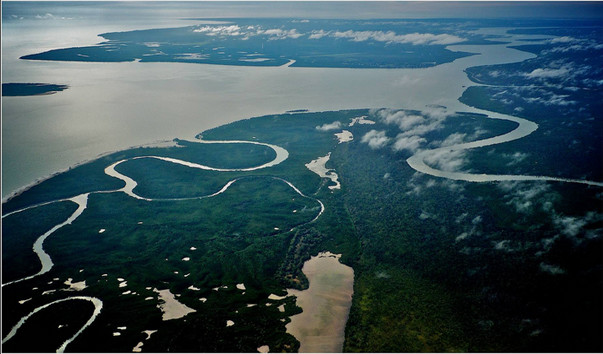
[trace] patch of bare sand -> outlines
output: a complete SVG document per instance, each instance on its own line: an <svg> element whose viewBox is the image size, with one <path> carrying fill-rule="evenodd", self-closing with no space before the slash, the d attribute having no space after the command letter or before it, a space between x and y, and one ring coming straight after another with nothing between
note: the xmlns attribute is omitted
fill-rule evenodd
<svg viewBox="0 0 603 354"><path fill-rule="evenodd" d="M173 319L177 319L185 316L189 313L197 311L177 301L174 296L169 289L159 290L158 291L155 287L154 291L159 294L160 302L161 303L157 306L162 310L163 314L162 318L164 321Z"/></svg>

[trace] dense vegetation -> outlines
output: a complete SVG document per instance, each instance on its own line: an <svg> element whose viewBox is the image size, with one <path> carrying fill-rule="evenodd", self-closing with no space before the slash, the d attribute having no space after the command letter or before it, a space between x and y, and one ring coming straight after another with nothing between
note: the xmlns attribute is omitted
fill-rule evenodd
<svg viewBox="0 0 603 354"><path fill-rule="evenodd" d="M178 62L254 66L279 66L295 60L294 66L319 67L380 68L429 67L473 54L446 49L446 45L455 43L474 44L490 44L496 42L489 41L483 36L467 32L460 21L451 21L445 33L440 26L416 20L410 27L407 21L392 20L388 21L327 20L239 19L224 19L222 23L204 24L181 28L155 29L101 34L107 41L94 46L57 49L41 53L26 55L21 59L38 60L116 62L139 60L143 62ZM454 33L449 35L450 28L455 28Z"/></svg>
<svg viewBox="0 0 603 354"><path fill-rule="evenodd" d="M2 96L29 96L42 95L53 94L64 90L69 87L66 85L48 84L38 83L2 83Z"/></svg>
<svg viewBox="0 0 603 354"><path fill-rule="evenodd" d="M517 33L552 35L562 36L548 40L543 44L520 45L515 48L537 54L535 58L518 63L467 68L468 76L476 82L490 85L469 87L459 100L469 105L492 111L524 117L538 123L540 127L529 139L523 139L501 146L475 151L471 156L486 163L479 168L488 173L498 168L499 159L487 159L485 154L495 154L506 160L513 174L539 174L596 180L603 180L603 167L600 160L603 155L603 122L598 118L603 110L603 91L601 87L603 80L603 70L598 63L603 53L603 47L599 44L603 39L603 29L589 27L585 28L537 29L513 30ZM556 136L554 145L550 143L550 136Z"/></svg>
<svg viewBox="0 0 603 354"><path fill-rule="evenodd" d="M522 139L499 146L473 151L468 155L474 169L491 173L499 170L504 163L508 172L516 174L537 174L599 181L603 179L603 143L603 127L600 116L603 93L601 86L603 72L598 62L602 54L601 41L603 34L599 26L554 28L518 29L512 33L538 34L559 36L538 44L522 45L515 48L537 54L535 58L519 63L468 68L467 73L474 82L491 85L469 87L459 100L469 105L492 111L524 117L539 124L539 129L527 139ZM512 262L507 261L508 272L521 272L506 291L526 303L522 306L514 307L528 313L538 314L539 322L546 327L535 336L540 338L529 345L532 350L569 351L600 351L603 345L598 334L602 330L601 213L601 195L599 189L565 184L524 183L512 185L503 184L484 200L495 214L496 226L510 225L512 239L504 244L498 244L500 249L513 256ZM541 269L533 275L525 269ZM483 195L482 187L470 186ZM548 266L553 263L560 264L560 268ZM545 270L555 276L543 276ZM573 323L568 328L562 323Z"/></svg>
<svg viewBox="0 0 603 354"><path fill-rule="evenodd" d="M284 288L306 288L309 282L300 270L304 262L321 250L342 254L341 261L354 269L354 294L343 351L380 352L467 351L490 352L575 352L603 350L602 266L603 194L600 187L554 182L514 182L469 183L428 176L411 169L405 160L417 151L500 135L514 129L517 124L472 113L448 112L444 106L429 106L423 112L382 109L272 115L244 120L203 132L203 140L246 140L274 144L289 150L289 158L278 165L252 171L220 172L194 169L154 159L130 159L142 156L164 156L221 168L239 168L261 165L276 157L271 148L253 144L207 144L176 140L173 147L136 148L111 154L48 179L3 204L3 213L47 202L62 200L2 218L3 282L36 273L40 266L30 248L37 236L68 217L77 206L63 199L90 192L85 213L50 236L44 245L55 265L49 273L3 288L3 338L19 319L37 307L73 294L99 297L104 305L101 315L67 349L71 351L129 351L141 341L143 351L252 352L267 344L271 351L295 352L300 344L284 330L290 316L299 312L293 297L270 301L269 294L285 295ZM480 173L546 175L602 181L601 71L596 60L601 56L599 29L562 31L546 29L523 29L531 33L559 35L561 39L518 47L539 55L522 63L467 69L472 80L490 85L469 87L460 99L471 106L524 117L539 123L539 129L526 138L490 147L432 156L428 164L444 170ZM88 302L59 303L37 313L3 349L19 351L53 351L85 321L93 309ZM163 321L156 290L169 289L181 303L196 311L181 318ZM134 192L153 201L137 200L117 191L124 183L103 173L108 165L126 159L115 169L139 182ZM332 152L327 167L336 170L342 189L330 190L332 183L306 168L304 164ZM114 41L146 40L149 35L188 38L181 28L104 35ZM340 144L333 134L349 129L354 139ZM69 278L88 287L75 293L64 282ZM362 116L375 123L349 125L353 118ZM204 198L236 179L225 192L210 198ZM88 50L111 50L111 42ZM320 210L319 200L325 205L325 212L314 221ZM28 340L32 333L45 335L36 341ZM148 340L144 330L158 330ZM124 47L124 51L158 46ZM294 184L305 196L295 191L285 181Z"/></svg>
<svg viewBox="0 0 603 354"><path fill-rule="evenodd" d="M130 351L137 342L144 341L144 350L251 351L266 343L273 350L295 351L299 345L284 329L289 316L300 311L292 298L276 301L267 299L269 293L282 294L283 287L307 287L307 280L300 270L305 260L323 249L343 254L342 261L355 269L355 290L344 351L467 351L598 350L599 315L601 290L597 281L601 259L596 250L600 248L600 201L587 187L561 184L519 183L509 187L504 183L475 184L434 179L414 172L405 162L411 151L392 149L393 145L372 148L361 138L373 130L382 130L393 142L400 127L387 123L381 111L349 111L277 115L244 120L202 133L205 140L248 139L284 146L291 156L280 165L249 172L221 172L196 170L153 159L134 159L118 165L118 170L140 182L136 191L147 198L196 197L212 193L233 178L240 178L224 193L212 198L175 201L140 201L119 193L90 194L86 211L71 225L59 229L44 245L56 265L48 274L4 288L4 329L35 307L63 296L64 279L85 280L88 288L77 293L101 298L105 304L102 314L69 349L86 352L92 344L101 351ZM59 175L4 204L7 211L34 201L59 199L95 189L91 181L114 182L101 171L111 163L131 156L158 155L226 167L261 164L274 158L266 146L246 144L202 144L178 141L179 147L135 149L114 154ZM17 250L31 246L32 234L48 228L52 220L63 220L75 206L66 202L33 209L3 219L3 242ZM513 123L463 113L448 115L438 129L424 134L433 148L453 134L486 138L514 129ZM180 302L196 311L179 320L162 321L154 289L170 289ZM328 166L338 172L343 189L333 191L303 164L332 151ZM352 142L338 144L333 132L316 129L338 121L355 136ZM517 199L537 188L533 214L515 208ZM583 221L570 238L558 220ZM46 326L41 312L23 331L38 331ZM377 124L347 126L352 118L365 115ZM314 198L320 199L327 208L317 221L309 223L317 214L320 207ZM61 182L84 178L88 181L67 189ZM309 197L301 197L278 177L290 181ZM16 252L3 253L3 264L14 264ZM480 160L464 160L472 170L481 166ZM62 307L56 305L43 312L58 314ZM141 331L159 329L148 339ZM111 334L121 326L127 327L118 337ZM8 304L31 297L29 301L12 307ZM126 279L128 287L120 288L118 278ZM55 341L49 341L44 350L54 350ZM244 282L245 292L234 287ZM565 329L568 322L574 323L572 331ZM554 215L537 205L547 205ZM37 190L47 191L42 200ZM227 319L237 325L225 327ZM276 309L283 302L285 313ZM16 221L29 227L12 226ZM39 295L54 288L60 291Z"/></svg>

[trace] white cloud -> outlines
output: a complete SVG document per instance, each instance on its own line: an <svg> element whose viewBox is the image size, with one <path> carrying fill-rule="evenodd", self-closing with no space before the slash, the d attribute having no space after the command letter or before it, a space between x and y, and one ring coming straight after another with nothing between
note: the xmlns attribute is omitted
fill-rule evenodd
<svg viewBox="0 0 603 354"><path fill-rule="evenodd" d="M570 95L560 95L549 93L548 97L546 98L542 96L536 97L524 98L525 101L529 103L538 103L543 104L548 106L553 105L563 106L574 105L578 102L570 100L565 100Z"/></svg>
<svg viewBox="0 0 603 354"><path fill-rule="evenodd" d="M564 270L557 266L544 263L545 262L541 262L539 266L540 270L547 273L554 275L564 274L565 272Z"/></svg>
<svg viewBox="0 0 603 354"><path fill-rule="evenodd" d="M512 154L503 154L503 157L510 160L506 165L510 167L518 164L524 161L524 160L530 155L526 153L516 152Z"/></svg>
<svg viewBox="0 0 603 354"><path fill-rule="evenodd" d="M436 130L442 129L443 125L441 120L431 120L430 122L426 124L422 124L414 126L413 128L404 132L403 134L409 136L415 135L419 135L420 136Z"/></svg>
<svg viewBox="0 0 603 354"><path fill-rule="evenodd" d="M417 125L426 121L426 119L422 116L413 114L409 114L404 111L398 111L394 112L389 110L384 109L384 110L379 111L379 115L386 124L394 124L398 125L401 130L407 130L413 126Z"/></svg>
<svg viewBox="0 0 603 354"><path fill-rule="evenodd" d="M392 31L382 32L384 31L357 31L349 30L343 32L337 31L330 35L336 38L346 38L358 42L372 40L380 42L405 44L422 45L448 45L465 41L465 39L460 37L448 34L439 34L437 35L429 33L415 33L399 35Z"/></svg>
<svg viewBox="0 0 603 354"><path fill-rule="evenodd" d="M553 220L556 226L560 228L562 233L568 236L574 237L578 235L582 229L588 222L588 218L579 218L568 216L562 216L556 215Z"/></svg>
<svg viewBox="0 0 603 354"><path fill-rule="evenodd" d="M462 233L458 236L455 238L455 242L458 242L465 239L469 236L467 232L464 232Z"/></svg>
<svg viewBox="0 0 603 354"><path fill-rule="evenodd" d="M228 26L204 26L193 30L193 32L202 33L212 36L220 35L221 36L238 36L242 35L241 28L237 25L232 25Z"/></svg>
<svg viewBox="0 0 603 354"><path fill-rule="evenodd" d="M325 31L321 29L322 30L316 30L312 31L308 38L311 39L320 39L324 37L329 35L332 32L330 31Z"/></svg>
<svg viewBox="0 0 603 354"><path fill-rule="evenodd" d="M444 179L446 180L441 181L441 186L445 187L452 192L457 192L459 193L465 190L465 185L460 182L448 179ZM461 196L459 200L463 198L463 196Z"/></svg>
<svg viewBox="0 0 603 354"><path fill-rule="evenodd" d="M257 33L259 35L266 35L270 36L270 39L284 39L289 38L296 39L304 35L300 33L295 29L286 30L280 29L268 29L266 30L258 30Z"/></svg>
<svg viewBox="0 0 603 354"><path fill-rule="evenodd" d="M422 143L426 142L426 139L418 136L413 136L407 137L400 134L396 137L396 140L392 147L393 150L396 151L407 150L413 153L417 151Z"/></svg>
<svg viewBox="0 0 603 354"><path fill-rule="evenodd" d="M586 45L578 44L574 44L569 46L563 47L555 47L549 50L548 52L559 53L565 53L571 51L581 51L589 49L591 49L591 47Z"/></svg>
<svg viewBox="0 0 603 354"><path fill-rule="evenodd" d="M577 41L577 39L569 36L561 36L563 37L558 37L554 38L549 41L551 43L567 43Z"/></svg>
<svg viewBox="0 0 603 354"><path fill-rule="evenodd" d="M423 110L423 114L424 114L433 119L439 120L443 120L452 115L452 113L448 112L446 108L442 106L428 106Z"/></svg>
<svg viewBox="0 0 603 354"><path fill-rule="evenodd" d="M557 46L547 51L544 51L543 54L550 52L557 52L564 53L572 51L597 50L602 49L603 45L593 40L585 39L579 39L571 37L566 36L549 40L549 43L554 44L558 44L561 46Z"/></svg>
<svg viewBox="0 0 603 354"><path fill-rule="evenodd" d="M441 142L440 146L443 147L455 145L459 144L463 142L467 134L463 133L454 133L450 135L445 139L445 140Z"/></svg>
<svg viewBox="0 0 603 354"><path fill-rule="evenodd" d="M543 206L548 202L550 202L549 197L545 198L544 194L550 192L550 186L545 182L531 182L509 181L499 183L499 188L508 193L505 195L504 199L508 199L506 204L514 207L517 212L527 214L532 212L536 202L539 203Z"/></svg>
<svg viewBox="0 0 603 354"><path fill-rule="evenodd" d="M513 252L514 250L510 245L511 240L504 240L497 242L493 242L494 246L494 249L497 250L507 252Z"/></svg>
<svg viewBox="0 0 603 354"><path fill-rule="evenodd" d="M450 115L444 108L438 107L427 107L422 113L422 115L407 112L402 110L398 111L394 111L389 109L383 109L379 110L375 113L385 124L395 124L403 131L402 136L421 136L429 132L443 128L443 121Z"/></svg>
<svg viewBox="0 0 603 354"><path fill-rule="evenodd" d="M56 17L54 15L50 13L47 13L43 15L36 15L35 18L38 19L52 19Z"/></svg>
<svg viewBox="0 0 603 354"><path fill-rule="evenodd" d="M535 69L531 72L523 75L526 77L533 79L559 78L568 76L570 73L570 69L567 67L563 67L556 69L546 68L542 69L542 68Z"/></svg>
<svg viewBox="0 0 603 354"><path fill-rule="evenodd" d="M466 212L461 214L455 219L455 221L458 225L459 224L468 216L468 213Z"/></svg>
<svg viewBox="0 0 603 354"><path fill-rule="evenodd" d="M550 251L550 250L553 245L560 237L561 236L557 235L555 237L542 239L540 242L541 242L542 250L539 251L534 254L537 256L541 256L546 253Z"/></svg>
<svg viewBox="0 0 603 354"><path fill-rule="evenodd" d="M442 170L451 172L460 170L464 166L465 162L465 150L439 150L426 155L424 159L426 163Z"/></svg>
<svg viewBox="0 0 603 354"><path fill-rule="evenodd" d="M269 37L269 39L284 39L288 38L297 39L305 34L300 33L295 29L262 29L261 26L249 26L242 28L237 25L229 25L213 26L207 25L209 26L204 26L194 29L193 32L202 33L211 36L245 36L241 39L247 39L252 36L264 35Z"/></svg>
<svg viewBox="0 0 603 354"><path fill-rule="evenodd" d="M482 216L478 215L471 220L471 229L465 228L466 231L461 234L455 238L455 242L458 242L467 238L474 235L481 235L482 233L478 228L478 224L480 224L482 220ZM468 213L464 212L455 219L455 223L460 224L468 217ZM465 222L463 225L467 225Z"/></svg>
<svg viewBox="0 0 603 354"><path fill-rule="evenodd" d="M342 125L343 124L339 121L335 121L331 123L327 123L320 126L316 126L316 129L320 131L324 131L337 130L341 129Z"/></svg>
<svg viewBox="0 0 603 354"><path fill-rule="evenodd" d="M426 211L422 211L420 215L419 214L419 218L422 220L425 220L431 217L431 215L430 214L425 212Z"/></svg>
<svg viewBox="0 0 603 354"><path fill-rule="evenodd" d="M384 147L388 143L390 139L385 135L385 131L381 131L371 130L362 137L361 142L366 143L373 149L378 149Z"/></svg>

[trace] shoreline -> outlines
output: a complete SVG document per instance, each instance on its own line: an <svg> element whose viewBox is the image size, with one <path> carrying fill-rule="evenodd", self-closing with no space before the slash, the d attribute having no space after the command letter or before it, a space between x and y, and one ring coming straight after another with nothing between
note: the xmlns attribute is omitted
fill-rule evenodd
<svg viewBox="0 0 603 354"><path fill-rule="evenodd" d="M189 142L204 143L218 143L222 141L204 141L203 138L204 131L193 135L190 137L176 137L169 139L162 139L147 143L136 145L100 153L94 157L77 162L70 166L56 171L38 178L33 181L22 186L12 191L7 195L2 197L1 204L2 205L19 196L30 189L43 182L82 165L93 162L100 158L106 157L112 154L137 148L154 147L176 147L180 145L174 140L180 140ZM324 110L310 110L306 109L302 112L295 112L287 111L280 113L271 113L274 114L290 114L311 113L330 112L335 110L322 111ZM238 121L255 118L257 117L252 117L250 118L243 118L211 128L205 129L207 130L234 123ZM244 141L247 143L257 144L257 142L249 141ZM367 108L356 108L359 109L369 109ZM258 144L262 145L266 144Z"/></svg>
<svg viewBox="0 0 603 354"><path fill-rule="evenodd" d="M109 150L89 159L85 159L65 168L56 170L53 172L42 176L30 182L10 191L7 195L2 197L2 203L6 203L36 185L42 182L68 170L112 153L129 149L136 146L131 146L123 149ZM379 107L375 107L370 104L334 105L331 103L327 106L318 105L318 107L306 109L307 113L314 112L344 110L367 108L397 107L414 109L418 108L413 105L409 106L404 102L395 105L389 104L379 104ZM390 68L362 68L362 72L382 72L391 70L398 71L404 78L407 74L408 70L417 70L421 72L427 69L432 71L435 68L448 66L454 63L464 63L462 69L469 67L476 66L471 63L466 63L467 58L474 58L477 56L471 56L458 59L450 63L438 65L431 68L410 69ZM302 72L320 70L325 69L320 67L310 68L303 68L293 65L297 69L290 72ZM461 43L447 46L448 49L453 51L460 50L467 50L466 46ZM95 64L92 62L68 62L77 67L87 67ZM260 116L280 111L276 108L269 111L257 112L250 114L253 116ZM241 120L248 119L248 115L245 116L239 115L226 124ZM258 70L274 70L279 68L277 67L252 67ZM354 69L338 68L329 68L330 71L337 72ZM523 52L521 61L533 56L533 54ZM498 64L502 60L495 60L492 62L483 63L486 65ZM512 43L494 45L490 47L507 47ZM213 64L203 64L211 68L223 65ZM122 63L112 63L120 65L129 65L133 62L124 62ZM224 123L216 122L215 127L224 125ZM188 64L182 63L172 62L170 65ZM251 68L248 66L236 66L239 68ZM151 66L158 63L145 63ZM468 82L473 82L469 77ZM285 112L288 113L299 113L297 112ZM213 127L205 127L204 128L210 129ZM509 61L506 59L501 62ZM505 32L509 28L505 28ZM485 50L482 52L489 52Z"/></svg>
<svg viewBox="0 0 603 354"><path fill-rule="evenodd" d="M354 269L340 262L341 254L336 254L326 251L313 256L304 263L302 270L309 280L309 287L305 290L287 289L287 296L296 295L296 305L302 308L302 312L290 317L290 321L286 326L287 333L293 335L300 343L299 352L342 352L346 328L354 292Z"/></svg>
<svg viewBox="0 0 603 354"><path fill-rule="evenodd" d="M68 171L72 169L95 161L101 158L108 156L112 154L137 148L152 147L174 147L179 145L173 140L159 140L149 143L140 145L136 145L121 149L101 153L95 157L78 162L66 168L41 177L17 189L2 197L2 205L19 196L25 192L39 184Z"/></svg>

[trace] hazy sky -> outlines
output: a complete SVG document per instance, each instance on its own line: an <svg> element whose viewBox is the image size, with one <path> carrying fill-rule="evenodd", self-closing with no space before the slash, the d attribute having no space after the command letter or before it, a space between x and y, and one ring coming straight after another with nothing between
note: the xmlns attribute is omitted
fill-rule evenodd
<svg viewBox="0 0 603 354"><path fill-rule="evenodd" d="M314 1L308 2L297 1L279 2L173 2L169 1L145 2L140 1L132 2L70 2L66 7L64 2L59 6L53 2L28 2L24 7L22 2L2 1L3 19L8 20L15 16L32 16L50 14L61 17L82 16L79 18L108 16L127 17L127 10L134 10L138 16L153 16L162 13L172 16L191 17L294 17L317 18L474 18L534 17L545 18L603 18L603 2L507 2L489 1L481 2L459 1L447 1L379 2L375 1L333 2Z"/></svg>

